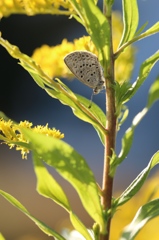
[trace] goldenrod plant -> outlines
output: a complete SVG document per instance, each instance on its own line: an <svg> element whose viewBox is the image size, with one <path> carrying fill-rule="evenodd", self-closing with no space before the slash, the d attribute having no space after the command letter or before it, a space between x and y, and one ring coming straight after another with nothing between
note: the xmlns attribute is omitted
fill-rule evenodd
<svg viewBox="0 0 159 240"><path fill-rule="evenodd" d="M64 39L60 45L50 47L46 45L36 49L31 57L21 52L17 46L13 45L7 40L3 39L3 31L0 38L0 45L5 48L12 57L18 59L20 64L31 76L38 86L44 90L50 97L58 100L63 104L69 106L76 117L92 125L97 132L99 139L104 146L102 186L96 183L95 177L86 160L71 146L63 140L64 134L58 130L49 128L47 124L43 126L35 126L26 120L18 124L1 113L0 126L0 139L10 147L21 151L22 157L26 159L28 152L32 153L33 164L37 182L37 190L39 194L54 201L67 211L74 229L73 231L58 232L51 228L31 214L16 198L1 189L0 194L29 218L47 235L59 240L83 239L90 240L128 240L137 239L142 231L143 236L139 239L158 239L159 233L158 226L152 228L151 237L144 233L145 225L151 220L159 216L159 194L157 177L146 183L142 189L144 200L135 205L135 212L131 211L131 216L127 219L131 222L125 222L122 214L132 207L129 200L136 198L139 191L145 182L150 172L159 162L159 150L154 154L147 165L124 191L116 196L112 197L113 187L113 181L118 167L127 157L131 148L136 128L155 102L159 99L159 78L155 78L150 89L146 106L134 118L121 140L121 150L118 155L115 148L117 133L126 120L129 112L127 104L146 80L155 64L159 59L159 50L150 56L141 64L137 79L131 84L130 80L135 61L134 57L136 50L132 44L136 42L159 32L159 21L145 31L146 23L138 29L139 16L137 0L122 0L122 19L119 14L112 11L114 0L103 0L103 10L99 8L97 0L58 0L54 1L26 0L0 0L0 17L7 17L13 14L25 14L29 16L37 14L50 14L65 15L74 19L85 28L87 35L70 42ZM105 94L106 109L105 113L93 102L89 109L90 100L73 92L62 82L62 78L70 79L74 77L65 64L63 59L68 54L77 50L90 52L96 55L102 67L105 81ZM71 205L64 190L52 175L48 171L45 164L51 166L67 181L71 184L77 193L87 213L94 221L92 228L88 228L79 218L72 209ZM6 239L1 232L0 239ZM149 190L148 195L144 193Z"/></svg>

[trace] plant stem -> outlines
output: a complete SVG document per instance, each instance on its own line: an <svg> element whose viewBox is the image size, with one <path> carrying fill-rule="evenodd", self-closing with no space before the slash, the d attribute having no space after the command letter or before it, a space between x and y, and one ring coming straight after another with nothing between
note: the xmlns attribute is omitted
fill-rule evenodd
<svg viewBox="0 0 159 240"><path fill-rule="evenodd" d="M116 124L115 107L114 94L114 90L112 90L112 87L109 87L109 89L107 85L107 94L106 92L107 100L107 105L106 103L107 109L107 120L106 127L109 133L106 135L105 144L106 142L105 150L105 154L103 172L103 178L102 195L101 202L104 210L107 211L111 208L112 193L113 185L113 177L111 177L109 173L110 171L110 162L112 154L112 149L116 148L115 147L116 131ZM104 236L100 239L103 240L108 240L109 238L110 226L111 220L110 215L107 224L107 235Z"/></svg>
<svg viewBox="0 0 159 240"><path fill-rule="evenodd" d="M106 123L106 128L108 131L108 133L105 138L105 155L104 159L103 176L102 192L101 203L103 207L103 210L106 212L111 209L112 194L113 188L113 177L110 176L110 163L113 151L111 149L115 149L116 135L116 118L115 97L115 88L113 87L114 83L114 58L113 54L112 35L111 15L110 14L107 18L110 28L110 40L109 51L109 55L107 60L109 64L106 75L106 114L107 118ZM102 235L100 236L100 240L109 240L110 233L111 217L112 216L109 216L107 224L107 230L106 228L107 233L106 235ZM103 12L106 16L107 15L106 6Z"/></svg>

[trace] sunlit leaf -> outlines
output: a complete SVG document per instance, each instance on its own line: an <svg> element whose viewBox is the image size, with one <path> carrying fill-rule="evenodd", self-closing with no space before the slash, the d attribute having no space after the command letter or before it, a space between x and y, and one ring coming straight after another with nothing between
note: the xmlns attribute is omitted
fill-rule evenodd
<svg viewBox="0 0 159 240"><path fill-rule="evenodd" d="M132 124L126 131L122 139L122 147L118 157L114 155L114 159L113 157L111 163L111 168L110 172L112 176L113 176L117 167L127 156L131 148L133 141L134 133L137 126L144 117L148 112L150 108L154 103L155 101L159 100L159 76L150 88L148 98L148 102L146 107L133 118Z"/></svg>
<svg viewBox="0 0 159 240"><path fill-rule="evenodd" d="M157 151L152 157L148 165L136 178L128 187L121 195L120 197L116 199L116 202L118 206L122 205L126 202L130 200L140 189L144 183L147 178L147 177L150 172L150 170L158 164L159 164L159 151Z"/></svg>
<svg viewBox="0 0 159 240"><path fill-rule="evenodd" d="M151 86L149 90L148 100L147 107L149 108L153 105L155 101L159 100L159 76L156 80Z"/></svg>
<svg viewBox="0 0 159 240"><path fill-rule="evenodd" d="M159 22L156 22L155 24L143 33L140 35L144 37L141 38L146 37L152 35L159 32Z"/></svg>
<svg viewBox="0 0 159 240"><path fill-rule="evenodd" d="M139 75L137 79L131 87L130 85L130 87L125 94L126 95L123 95L122 101L123 103L129 101L135 94L140 87L144 82L149 75L151 70L155 64L159 59L159 51L158 51L150 57L145 61L142 64L140 68Z"/></svg>
<svg viewBox="0 0 159 240"><path fill-rule="evenodd" d="M136 35L137 37L140 33L141 35L141 33L145 28L147 26L148 22L145 22L136 33Z"/></svg>
<svg viewBox="0 0 159 240"><path fill-rule="evenodd" d="M53 177L48 171L45 167L42 162L43 161L39 159L38 156L34 155L33 157L34 163L34 169L36 174L37 180L37 189L39 193L46 197L50 198L63 207L68 211L70 211L71 210L69 202L64 192L61 187Z"/></svg>
<svg viewBox="0 0 159 240"><path fill-rule="evenodd" d="M56 98L62 102L60 103L67 105L71 107L74 114L76 116L83 121L91 123L96 130L100 138L102 143L104 144L106 130L104 126L106 121L106 117L102 110L94 103L92 103L90 110L88 107L90 104L90 100L87 99L77 94L75 94L76 98L74 101L62 93L61 92L57 92L51 89L47 88L45 89L50 96L54 98ZM80 107L78 107L77 102L80 103ZM88 113L88 114L85 113L89 112Z"/></svg>
<svg viewBox="0 0 159 240"><path fill-rule="evenodd" d="M122 37L121 41L119 45L119 47L133 38L136 32L138 25L139 18L138 13L138 9L137 0L122 0L123 14L123 18L124 28Z"/></svg>
<svg viewBox="0 0 159 240"><path fill-rule="evenodd" d="M34 222L43 232L49 236L55 237L55 239L60 240L65 240L65 238L64 238L59 234L55 231L53 230L41 221L36 218L29 213L28 211L19 201L9 194L1 190L0 189L0 194L14 206L22 212Z"/></svg>
<svg viewBox="0 0 159 240"><path fill-rule="evenodd" d="M91 237L89 232L78 218L72 211L70 214L70 218L73 225L74 226L75 226L77 231L81 233L85 239L92 240L93 240L92 237Z"/></svg>
<svg viewBox="0 0 159 240"><path fill-rule="evenodd" d="M111 16L110 15L111 11L107 11L108 16L106 17L93 0L85 1L87 0L81 0L78 4L76 0L70 0L70 1L74 7L77 13L80 17L83 25L90 36L92 40L98 51L99 60L101 63L104 69L105 73L106 74L110 65L110 56L109 45L111 48L111 32L110 25L108 20ZM107 4L107 8L109 6L111 10L111 6L110 6L113 1L112 0Z"/></svg>
<svg viewBox="0 0 159 240"><path fill-rule="evenodd" d="M56 171L74 187L78 194L81 200L84 207L89 214L100 226L103 233L104 231L104 220L100 202L98 194L98 191L94 176L83 157L78 153L69 145L61 140L50 137L45 136L42 134L36 134L31 131L27 129L21 129L29 143L31 150L40 157L49 165L56 169Z"/></svg>
<svg viewBox="0 0 159 240"><path fill-rule="evenodd" d="M142 26L141 29L138 30L135 35L134 38L130 39L129 41L125 43L121 46L120 44L120 46L115 54L115 58L117 58L124 50L126 48L130 45L138 41L142 40L147 37L152 36L154 34L159 33L159 22L156 23L151 27L147 30L139 35L137 34L141 33L139 32L143 30L142 27L143 29L146 25L146 22L145 25Z"/></svg>
<svg viewBox="0 0 159 240"><path fill-rule="evenodd" d="M105 52L107 47L107 45L110 40L110 29L108 21L99 8L94 4L92 0L88 1L82 0L83 10L83 17L85 17L86 28L94 43L98 50L99 54L99 59L101 59L101 57L100 56L104 54L101 51Z"/></svg>
<svg viewBox="0 0 159 240"><path fill-rule="evenodd" d="M128 116L129 112L129 110L127 106L126 105L122 105L122 107L120 113L118 124L118 130L119 130L121 125L123 125L123 124L126 120Z"/></svg>
<svg viewBox="0 0 159 240"><path fill-rule="evenodd" d="M147 203L140 208L136 214L132 222L127 226L124 229L119 240L131 240L135 238L135 237L139 232L147 223L147 222L156 217L159 216L159 199L156 199L152 201ZM153 233L152 231L152 235L153 237Z"/></svg>
<svg viewBox="0 0 159 240"><path fill-rule="evenodd" d="M75 229L83 235L86 239L91 240L92 240L88 231L84 225L72 211L70 204L62 188L48 171L43 164L41 159L36 155L35 154L33 158L34 160L34 167L37 179L37 189L40 194L54 201L65 209L69 212L71 221Z"/></svg>
<svg viewBox="0 0 159 240"><path fill-rule="evenodd" d="M116 169L127 156L131 148L133 141L134 133L136 128L140 122L144 117L147 113L148 112L148 108L145 107L144 109L135 116L132 122L132 124L126 131L121 141L122 141L122 145L121 150L118 156L114 153L112 160L111 158L111 162L110 175L113 176L114 176Z"/></svg>

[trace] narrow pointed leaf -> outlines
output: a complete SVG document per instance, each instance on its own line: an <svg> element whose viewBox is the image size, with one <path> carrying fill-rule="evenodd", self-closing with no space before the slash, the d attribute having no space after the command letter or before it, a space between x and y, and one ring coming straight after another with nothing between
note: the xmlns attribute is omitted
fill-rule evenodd
<svg viewBox="0 0 159 240"><path fill-rule="evenodd" d="M155 101L159 100L159 76L156 80L151 86L149 90L148 100L147 107L149 108L153 105Z"/></svg>
<svg viewBox="0 0 159 240"><path fill-rule="evenodd" d="M152 35L159 32L159 22L156 22L155 24L143 33L140 35L144 37L141 38L146 37Z"/></svg>
<svg viewBox="0 0 159 240"><path fill-rule="evenodd" d="M0 194L14 206L22 212L34 222L43 232L49 236L55 237L55 239L60 240L65 240L65 238L64 238L59 234L55 231L53 230L41 221L36 218L29 213L28 211L19 201L9 194L1 190L0 189Z"/></svg>
<svg viewBox="0 0 159 240"><path fill-rule="evenodd" d="M139 75L137 79L134 83L123 96L122 101L124 103L130 100L135 94L140 87L144 82L149 75L151 70L155 64L159 59L159 51L158 51L150 57L145 61L142 64L140 68Z"/></svg>
<svg viewBox="0 0 159 240"><path fill-rule="evenodd" d="M156 217L159 216L159 199L156 199L152 201L147 203L140 208L136 214L136 215L133 220L129 225L124 228L123 232L120 237L119 240L133 240L139 232L146 224L147 222ZM153 233L152 231L152 235L153 237Z"/></svg>
<svg viewBox="0 0 159 240"><path fill-rule="evenodd" d="M144 117L147 114L148 110L149 109L145 108L135 116L132 122L132 124L130 128L128 128L124 135L124 137L122 139L122 148L119 154L118 159L118 164L120 164L127 156L131 148L133 141L134 133L137 126Z"/></svg>
<svg viewBox="0 0 159 240"><path fill-rule="evenodd" d="M120 120L118 124L118 126L119 130L121 125L122 127L123 124L126 120L128 116L129 112L129 110L127 106L125 105L123 105L121 109L121 115Z"/></svg>
<svg viewBox="0 0 159 240"><path fill-rule="evenodd" d="M146 26L147 26L148 22L145 22L136 33L136 37L137 36L142 33Z"/></svg>
<svg viewBox="0 0 159 240"><path fill-rule="evenodd" d="M132 124L126 131L122 139L122 144L121 150L118 156L114 153L112 158L111 161L110 175L113 176L115 175L116 169L127 156L131 148L133 141L134 133L136 128L140 122L144 117L147 113L148 112L148 108L146 106L144 109L135 116L132 122Z"/></svg>
<svg viewBox="0 0 159 240"><path fill-rule="evenodd" d="M70 1L73 5L81 19L87 31L95 45L99 53L99 59L101 60L103 57L103 53L107 51L107 46L110 41L110 30L108 21L101 11L95 3L95 1L91 0L87 1L85 0L81 0L81 4L78 4L76 0L70 0Z"/></svg>
<svg viewBox="0 0 159 240"><path fill-rule="evenodd" d="M120 43L119 46L120 47L125 43L132 39L134 36L136 32L138 25L139 18L138 13L138 9L137 0L124 0L122 1L123 13L123 18L124 28L122 38Z"/></svg>
<svg viewBox="0 0 159 240"><path fill-rule="evenodd" d="M157 151L152 157L148 165L136 178L128 187L121 195L120 197L116 199L116 202L118 206L122 205L126 202L130 200L140 189L144 183L148 176L152 168L159 164L159 151Z"/></svg>
<svg viewBox="0 0 159 240"><path fill-rule="evenodd" d="M99 53L99 59L101 59L104 51L105 53L107 50L106 51L107 46L110 41L110 31L109 24L107 19L103 14L100 9L96 6L92 0L88 1L82 0L83 10L83 18L85 18L85 25L87 30Z"/></svg>
<svg viewBox="0 0 159 240"><path fill-rule="evenodd" d="M124 135L122 139L122 148L117 158L117 156L112 159L111 170L110 175L111 173L112 177L115 172L116 168L127 156L131 148L133 140L134 134L136 128L140 122L148 112L150 108L155 102L155 101L159 100L159 76L150 88L148 98L147 106L140 112L135 116L132 122L132 124L130 128L128 128Z"/></svg>
<svg viewBox="0 0 159 240"><path fill-rule="evenodd" d="M130 39L129 41L125 43L121 46L121 45L119 46L117 52L115 54L115 58L117 58L124 50L126 48L130 45L145 38L153 35L154 34L159 33L159 22L156 23L150 28L144 32L139 35L138 36L139 32L143 29L139 29L136 33L134 37L135 38ZM144 25L143 27L145 27Z"/></svg>

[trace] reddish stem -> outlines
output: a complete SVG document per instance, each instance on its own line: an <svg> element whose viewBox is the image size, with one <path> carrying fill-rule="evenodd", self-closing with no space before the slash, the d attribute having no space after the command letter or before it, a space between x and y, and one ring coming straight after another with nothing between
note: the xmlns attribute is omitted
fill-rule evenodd
<svg viewBox="0 0 159 240"><path fill-rule="evenodd" d="M109 68L107 69L106 86L106 114L107 118L106 123L106 128L108 131L108 133L105 138L105 154L103 172L103 181L102 192L101 203L105 212L106 212L111 209L112 194L113 188L113 177L110 176L110 161L113 153L112 149L115 149L116 135L116 118L115 97L115 88L113 87L114 83L114 60L112 43L112 39L111 39L110 44L110 49L109 64ZM109 216L106 228L107 235L102 235L100 236L100 240L109 240L110 234L111 216ZM107 18L109 22L110 30L111 32L112 30L111 21L111 17ZM112 32L111 34L111 38L112 38ZM105 8L105 12L106 14L106 10Z"/></svg>

